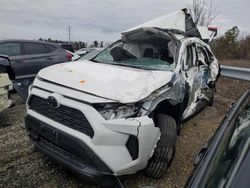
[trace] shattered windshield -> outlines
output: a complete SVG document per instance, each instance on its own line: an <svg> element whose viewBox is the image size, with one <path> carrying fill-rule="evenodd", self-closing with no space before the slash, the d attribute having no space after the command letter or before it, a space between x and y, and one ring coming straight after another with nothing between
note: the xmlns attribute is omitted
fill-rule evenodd
<svg viewBox="0 0 250 188"><path fill-rule="evenodd" d="M241 158L249 151L250 141L250 102L245 108L239 115L234 122L232 122L225 132L216 153L214 154L215 158L210 167L209 171L208 176L205 183L205 187L209 188L218 187L224 187L229 181L234 170L237 170L237 163L241 162Z"/></svg>
<svg viewBox="0 0 250 188"><path fill-rule="evenodd" d="M112 64L121 66L132 67L141 69L152 70L157 70L166 71L173 70L175 67L174 58L174 54L168 50L168 44L170 41L159 40L155 40L151 42L143 43L144 42L136 43L127 43L120 41L115 43L96 56L92 61L100 63Z"/></svg>

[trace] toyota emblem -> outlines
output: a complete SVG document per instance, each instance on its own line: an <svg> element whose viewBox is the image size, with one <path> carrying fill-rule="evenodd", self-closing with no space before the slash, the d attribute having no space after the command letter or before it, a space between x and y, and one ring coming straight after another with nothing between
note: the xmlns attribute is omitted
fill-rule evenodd
<svg viewBox="0 0 250 188"><path fill-rule="evenodd" d="M54 96L49 96L47 99L47 104L53 108L55 108L53 109L59 108L60 105L57 100Z"/></svg>

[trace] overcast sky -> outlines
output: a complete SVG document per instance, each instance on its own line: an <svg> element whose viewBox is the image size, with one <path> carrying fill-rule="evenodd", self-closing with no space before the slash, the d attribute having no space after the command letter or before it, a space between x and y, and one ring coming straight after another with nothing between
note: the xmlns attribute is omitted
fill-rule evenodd
<svg viewBox="0 0 250 188"><path fill-rule="evenodd" d="M64 40L68 40L68 26L71 25L71 40L76 42L80 40L90 42L95 40L102 41L114 41L120 36L120 32L146 21L172 12L182 8L187 7L191 0L103 0L17 0L1 0L0 13L0 38L20 38L29 39L48 38ZM222 32L233 26L237 25L243 33L250 33L250 23L249 19L250 7L250 0L214 0L214 6L220 14L216 18L215 23Z"/></svg>

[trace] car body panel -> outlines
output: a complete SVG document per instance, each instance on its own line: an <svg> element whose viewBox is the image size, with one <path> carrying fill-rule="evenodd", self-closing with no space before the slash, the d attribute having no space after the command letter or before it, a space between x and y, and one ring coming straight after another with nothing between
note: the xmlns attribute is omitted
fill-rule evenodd
<svg viewBox="0 0 250 188"><path fill-rule="evenodd" d="M136 102L145 98L153 92L170 81L174 73L172 72L157 71L143 70L132 68L127 67L115 66L104 64L90 62L86 60L84 61L79 61L73 62L69 64L60 64L47 68L46 68L39 72L39 77L49 81L89 93L102 97L123 103L131 103ZM61 77L60 75L64 75L66 77ZM82 80L85 83L81 83Z"/></svg>
<svg viewBox="0 0 250 188"><path fill-rule="evenodd" d="M166 15L149 21L129 29L123 32L123 34L127 32L129 32L135 30L139 28L147 27L156 28L160 28L164 30L169 30L173 32L176 36L178 38L179 38L179 34L183 35L190 37L198 37L202 39L201 35L197 27L193 21L192 16L188 13L187 9L182 9L182 10L171 13Z"/></svg>
<svg viewBox="0 0 250 188"><path fill-rule="evenodd" d="M85 101L85 103L57 94L57 98L60 105L70 106L71 107L79 110L85 115L95 132L94 136L92 139L88 136L78 131L72 129L49 118L38 113L34 110L28 107L27 113L32 117L34 117L47 124L53 129L54 128L71 135L71 136L75 137L83 142L102 159L109 168L117 175L128 174L135 172L139 169L143 169L147 165L146 158L150 158L155 145L159 138L160 134L159 128L155 127L153 121L145 115L145 117L114 120L105 120L96 110L96 109ZM141 145L138 158L135 160L132 159L126 147L126 143L130 134L138 136L139 145ZM38 96L45 99L46 99L54 93L37 88L31 90L30 95ZM114 153L119 153L119 155L114 155ZM27 103L29 104L29 99Z"/></svg>
<svg viewBox="0 0 250 188"><path fill-rule="evenodd" d="M162 16L152 20L146 22L129 29L123 32L124 33L141 28L146 27L153 27L165 29L174 29L179 30L184 32L186 31L185 24L185 17L186 15L184 11L180 10L180 11L173 12L173 13Z"/></svg>
<svg viewBox="0 0 250 188"><path fill-rule="evenodd" d="M195 64L186 70L183 70L183 67L178 67L177 70L182 70L181 73L182 77L185 82L186 86L188 86L189 99L188 106L184 112L183 115L183 119L186 119L194 113L199 109L200 102L204 100L208 102L209 101L210 101L213 94L209 85L211 83L215 83L218 77L219 73L219 65L217 60L214 56L215 55L211 54L213 57L213 59L208 66L207 64L206 66L204 59L199 59L199 57L196 57ZM185 55L187 47L187 46L195 44L196 45L200 45L206 47L209 52L212 53L210 48L209 45L202 41L196 38L186 38L188 39L183 39L182 44L179 51L179 57L181 57L177 60L180 62L176 65L178 66L182 66L185 62ZM198 65L199 60L200 61L205 64Z"/></svg>
<svg viewBox="0 0 250 188"><path fill-rule="evenodd" d="M35 77L40 70L46 67L59 63L66 62L68 61L67 56L67 52L55 44L47 42L27 40L18 40L12 39L14 40L1 40L0 45L11 44L17 44L20 48L19 54L9 56L10 61L9 70L10 68L9 75L10 79L13 81L13 85L14 89L18 92L23 99L27 99L28 89L29 85L32 83ZM41 50L41 52L32 52L31 45L39 45L47 50L46 52ZM3 46L1 50L8 52ZM14 48L10 48L9 51L14 50ZM40 49L35 49L38 50Z"/></svg>
<svg viewBox="0 0 250 188"><path fill-rule="evenodd" d="M211 168L216 165L213 161L216 157L218 148L222 143L223 138L227 133L229 126L234 125L235 120L243 110L246 110L247 105L249 111L250 99L250 90L248 89L240 98L237 102L235 102L229 111L225 116L223 120L213 136L205 146L201 150L197 157L195 165L196 165L194 169L185 186L186 187L198 188L208 186L204 183L206 182L208 173ZM249 174L249 168L247 168L249 165L249 136L244 148L247 148L241 151L244 156L242 155L236 160L237 162L233 169L230 169L230 176L224 177L225 180L222 180L220 187L249 187L249 178L242 174ZM241 129L235 130L234 134L237 133L234 137L233 135L232 138L235 137L241 132L242 128L249 127L249 119L247 124L241 126ZM233 139L230 142L230 146L234 142ZM213 186L219 186L218 184Z"/></svg>

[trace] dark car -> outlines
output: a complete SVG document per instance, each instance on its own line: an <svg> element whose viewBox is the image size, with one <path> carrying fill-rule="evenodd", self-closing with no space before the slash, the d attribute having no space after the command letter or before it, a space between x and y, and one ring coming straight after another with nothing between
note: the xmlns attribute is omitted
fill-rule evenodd
<svg viewBox="0 0 250 188"><path fill-rule="evenodd" d="M74 53L74 49L72 45L68 43L59 43L58 45L64 49L69 51L73 53Z"/></svg>
<svg viewBox="0 0 250 188"><path fill-rule="evenodd" d="M8 55L10 60L10 65L8 65L8 69L9 76L13 83L13 86L23 99L27 98L28 87L35 77L38 72L42 69L51 65L64 62L71 61L72 55L68 53L63 49L57 45L52 43L39 41L23 40L0 40L0 54ZM0 65L1 66L7 66L5 65Z"/></svg>
<svg viewBox="0 0 250 188"><path fill-rule="evenodd" d="M221 124L216 133L210 140L208 144L204 147L202 149L196 159L197 164L185 187L192 188L212 188L217 187L236 188L234 187L246 188L250 187L250 180L249 176L250 172L250 88L234 105L229 112L224 118Z"/></svg>

